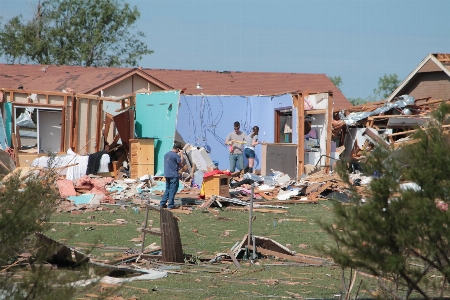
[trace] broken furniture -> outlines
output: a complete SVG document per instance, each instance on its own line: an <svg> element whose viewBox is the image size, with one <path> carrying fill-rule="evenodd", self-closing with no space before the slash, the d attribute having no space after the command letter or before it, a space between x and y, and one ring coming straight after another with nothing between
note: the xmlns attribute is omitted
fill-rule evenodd
<svg viewBox="0 0 450 300"><path fill-rule="evenodd" d="M133 139L129 140L130 144L130 178L137 178L141 177L145 175L154 175L154 139L146 138L141 138L137 139Z"/></svg>
<svg viewBox="0 0 450 300"><path fill-rule="evenodd" d="M143 228L141 229L142 235L141 258L147 258L148 256L144 255L145 243L145 238L146 234L149 234L161 237L162 261L167 262L171 262L184 263L184 256L181 241L177 218L169 210L152 206L148 200L146 204L146 214ZM160 231L152 228L147 228L149 209L159 210L160 214Z"/></svg>

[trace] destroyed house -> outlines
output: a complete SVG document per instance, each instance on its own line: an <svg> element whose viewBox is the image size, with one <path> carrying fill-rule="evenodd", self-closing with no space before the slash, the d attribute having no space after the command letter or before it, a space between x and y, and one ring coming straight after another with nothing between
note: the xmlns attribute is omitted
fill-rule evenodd
<svg viewBox="0 0 450 300"><path fill-rule="evenodd" d="M395 98L406 94L411 96L418 100L423 99L439 100L440 99L450 99L450 54L442 54L439 53L435 54L428 54L419 64L401 83L397 88L387 99L388 102L392 102Z"/></svg>
<svg viewBox="0 0 450 300"><path fill-rule="evenodd" d="M416 141L411 136L418 128L423 129L427 127L427 123L431 120L431 114L441 103L450 100L450 54L428 54L419 64L401 83L385 101L371 102L352 107L341 113L340 119L346 123L345 149L344 156L352 157L362 149L366 148L368 144L377 144L387 148L391 147L395 149Z"/></svg>
<svg viewBox="0 0 450 300"><path fill-rule="evenodd" d="M262 72L254 72L163 70L143 69L154 77L183 92L180 96L180 103L177 121L177 130L183 142L205 148L211 158L222 169L229 168L228 149L224 144L226 135L233 130L233 122L240 121L241 130L248 134L253 126L259 126L259 140L268 144L255 147L256 154L255 167L261 170L264 175L270 173L272 166L294 176L299 168L303 174L303 167L298 164L316 164L320 159L322 154L326 155L326 135L327 131L325 114L327 106L328 95L332 95L333 106L331 112L351 107L350 103L325 74L266 73ZM306 99L303 132L299 136L297 126L297 109L294 104L294 98L298 96L301 90L301 97ZM312 129L310 144L302 144L305 149L304 154L299 154L304 160L296 160L298 141L303 139ZM277 152L277 159L272 155ZM332 151L336 148L333 142Z"/></svg>
<svg viewBox="0 0 450 300"><path fill-rule="evenodd" d="M129 121L128 138L150 138L165 137L164 142L154 144L155 173L161 173L161 167L156 165L174 139L200 147L204 147L221 169L228 168L228 156L223 138L232 130L233 121L240 121L242 129L248 133L254 124L260 127L260 140L268 143L257 148L256 168L266 168L265 172L270 172L265 162L273 161L269 153L281 151L293 161L294 169L290 168L289 173L300 167L303 174L303 163L314 164L324 155L332 152L324 150L327 128L325 121L333 112L352 106L325 74L192 71L163 70L134 68L91 68L66 66L12 65L0 65L0 82L6 141L11 145L11 135L18 133L18 148L23 149L35 145L20 145L26 131L34 131L37 152L65 152L70 148L76 152L91 153L103 149L105 140L110 144L119 134L116 124L111 125L111 119L131 107L135 107L136 112ZM16 123L22 112L25 122L19 123L20 127L29 119L27 113L33 108L37 108L36 129L19 128ZM305 160L296 160L297 145L312 129L312 135L307 138L317 142L301 145L306 149ZM303 118L305 123L297 125L297 109L293 103L300 94L305 101ZM332 105L329 116L325 116L329 95ZM61 130L59 138L52 132L49 128ZM270 145L283 144L287 147L274 148ZM299 125L303 127L301 136L297 133ZM107 122L108 132L103 131ZM161 91L176 91L168 94ZM330 149L336 149L330 142ZM153 105L146 101L156 101Z"/></svg>

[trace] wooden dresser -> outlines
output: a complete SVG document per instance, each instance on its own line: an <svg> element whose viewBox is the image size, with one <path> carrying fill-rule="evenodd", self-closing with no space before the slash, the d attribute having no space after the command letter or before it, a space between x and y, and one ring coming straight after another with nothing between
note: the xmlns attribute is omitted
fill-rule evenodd
<svg viewBox="0 0 450 300"><path fill-rule="evenodd" d="M134 179L143 176L147 174L154 175L154 139L146 138L141 138L139 139L130 139L130 178Z"/></svg>

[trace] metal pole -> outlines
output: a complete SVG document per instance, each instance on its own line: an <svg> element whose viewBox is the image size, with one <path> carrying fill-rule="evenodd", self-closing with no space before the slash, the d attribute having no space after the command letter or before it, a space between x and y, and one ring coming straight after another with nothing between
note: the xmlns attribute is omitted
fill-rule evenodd
<svg viewBox="0 0 450 300"><path fill-rule="evenodd" d="M146 214L143 228L144 228L145 231L147 228L148 219L149 211L149 206L151 202L151 193L148 193L148 195L149 199L147 200L146 207ZM142 233L141 254L142 253L144 252L145 244L145 236L146 234L144 230Z"/></svg>
<svg viewBox="0 0 450 300"><path fill-rule="evenodd" d="M252 216L253 206L254 190L254 186L252 182L251 189L250 203L249 216L249 221L248 238L248 246L251 246L252 242Z"/></svg>

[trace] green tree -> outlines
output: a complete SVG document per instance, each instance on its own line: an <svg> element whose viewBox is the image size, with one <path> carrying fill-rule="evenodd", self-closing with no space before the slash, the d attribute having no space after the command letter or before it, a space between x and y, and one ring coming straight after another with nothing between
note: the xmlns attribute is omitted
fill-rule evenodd
<svg viewBox="0 0 450 300"><path fill-rule="evenodd" d="M0 53L4 54L8 63L23 62L32 62L42 64L92 66L135 66L142 57L153 52L139 39L146 37L143 32L134 30L134 25L140 16L139 10L120 0L44 0L36 5L36 14L25 23L21 15L14 17L0 28Z"/></svg>
<svg viewBox="0 0 450 300"><path fill-rule="evenodd" d="M343 85L343 82L341 77L339 76L329 76L329 78L338 89L340 90L341 85Z"/></svg>
<svg viewBox="0 0 450 300"><path fill-rule="evenodd" d="M46 258L59 251L52 245L38 242L34 234L38 232L43 232L49 229L49 219L58 206L59 194L55 187L55 180L58 174L51 169L28 175L23 178L19 178L19 171L0 183L0 263L2 276L0 276L0 299L68 299L80 292L88 290L93 286L83 288L74 286L70 284L79 280L89 278L87 264L83 265L76 270L64 269L52 270L46 264ZM31 267L31 272L22 272L20 265L27 262ZM29 253L28 258L19 258L21 253Z"/></svg>
<svg viewBox="0 0 450 300"><path fill-rule="evenodd" d="M441 125L450 110L450 105L442 104L434 114L434 123L428 127L426 131L418 130L414 137L414 142L395 151L389 151L377 146L363 166L365 174L381 174L370 182L363 202L361 194L354 190L350 206L344 206L338 202L334 203L334 216L333 224L321 224L335 240L337 246L324 251L333 257L334 261L344 268L350 267L369 273L379 278L380 287L392 298L408 298L419 293L421 298L428 299L433 296L442 296L443 291L450 282L450 214L447 209L450 201L450 146L447 133L443 131ZM343 164L339 167L339 175L349 184L349 177ZM401 184L405 182L414 182L416 188L406 188ZM431 280L435 274L441 280Z"/></svg>
<svg viewBox="0 0 450 300"><path fill-rule="evenodd" d="M400 83L400 81L398 78L397 74L384 74L383 76L379 78L378 83L378 88L374 89L374 94L376 99L385 99L391 95L393 91L397 88Z"/></svg>
<svg viewBox="0 0 450 300"><path fill-rule="evenodd" d="M355 106L369 102L370 100L359 97L357 98L348 98L349 102L354 106Z"/></svg>

